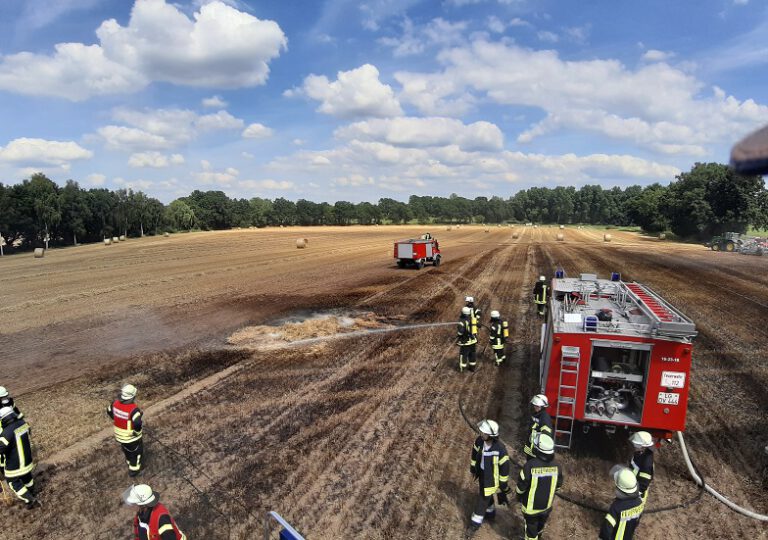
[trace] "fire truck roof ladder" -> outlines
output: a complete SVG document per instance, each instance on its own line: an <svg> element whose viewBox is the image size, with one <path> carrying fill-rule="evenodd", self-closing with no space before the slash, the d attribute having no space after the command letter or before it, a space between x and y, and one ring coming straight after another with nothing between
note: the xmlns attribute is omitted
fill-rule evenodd
<svg viewBox="0 0 768 540"><path fill-rule="evenodd" d="M682 313L674 308L648 287L638 283L624 283L628 295L640 307L653 322L653 326L659 334L680 337L692 337L696 335L695 326L692 321Z"/></svg>
<svg viewBox="0 0 768 540"><path fill-rule="evenodd" d="M570 449L572 441L575 417L576 395L578 387L580 352L579 347L563 346L561 352L561 357L557 401L555 414L554 431L555 447Z"/></svg>

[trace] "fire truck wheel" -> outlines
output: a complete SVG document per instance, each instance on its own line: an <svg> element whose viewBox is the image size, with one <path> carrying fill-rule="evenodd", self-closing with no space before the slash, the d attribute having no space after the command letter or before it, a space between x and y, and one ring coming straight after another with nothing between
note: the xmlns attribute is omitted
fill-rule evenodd
<svg viewBox="0 0 768 540"><path fill-rule="evenodd" d="M403 261L402 260L398 260L397 262L397 266L400 268L403 268L405 265Z"/></svg>
<svg viewBox="0 0 768 540"><path fill-rule="evenodd" d="M439 256L438 256L434 259L433 263L434 264L432 265L436 267L439 266L441 261L441 257Z"/></svg>
<svg viewBox="0 0 768 540"><path fill-rule="evenodd" d="M424 262L421 260L419 260L416 264L416 268L420 270L421 269L424 267Z"/></svg>

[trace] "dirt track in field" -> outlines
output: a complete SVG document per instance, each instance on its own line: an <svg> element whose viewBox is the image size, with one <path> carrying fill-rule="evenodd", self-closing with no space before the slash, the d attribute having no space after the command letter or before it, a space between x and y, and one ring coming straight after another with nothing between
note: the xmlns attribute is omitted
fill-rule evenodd
<svg viewBox="0 0 768 540"><path fill-rule="evenodd" d="M123 382L135 382L146 417L149 467L142 477L158 489L190 539L259 539L264 513L274 508L311 539L358 538L382 539L463 538L476 490L468 475L468 459L473 435L458 411L460 397L470 418L497 417L512 455L519 460L529 396L536 391L539 323L527 299L535 277L561 266L570 274L618 271L657 290L698 323L687 440L705 478L729 497L765 514L768 509L765 446L768 442L768 368L764 363L768 338L768 260L666 242L614 230L609 244L597 229L515 228L492 228L432 229L445 253L441 267L399 271L391 262L391 240L422 233L425 228L354 227L231 231L129 241L115 246L90 246L51 252L42 260L16 256L0 260L5 286L0 312L0 383L9 387L28 416L40 462L44 508L31 514L18 507L1 509L0 526L4 538L130 538L131 510L120 506L119 494L130 484L119 449L109 435L103 409ZM466 293L477 297L485 315L498 308L510 321L512 339L506 367L493 368L488 350L476 375L457 374L452 326L383 332L390 327L454 321ZM739 517L706 496L687 509L644 516L639 538L768 538L765 525ZM607 507L612 492L607 471L627 458L624 442L599 437L580 441L580 449L559 458L566 471L565 493ZM696 496L675 444L659 451L649 510ZM602 516L559 500L546 532L548 538L594 538ZM515 507L476 534L477 540L520 537L522 522ZM309 249L297 250L294 239L308 237Z"/></svg>

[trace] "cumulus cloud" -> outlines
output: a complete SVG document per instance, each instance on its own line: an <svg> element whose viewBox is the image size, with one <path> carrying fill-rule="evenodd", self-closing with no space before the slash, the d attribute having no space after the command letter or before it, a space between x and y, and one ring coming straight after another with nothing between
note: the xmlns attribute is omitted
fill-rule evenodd
<svg viewBox="0 0 768 540"><path fill-rule="evenodd" d="M331 182L331 185L338 187L358 187L374 185L375 181L372 177L368 177L358 174L352 174L352 175L334 178Z"/></svg>
<svg viewBox="0 0 768 540"><path fill-rule="evenodd" d="M269 74L269 61L277 57L287 46L286 37L276 22L259 19L217 0L201 6L192 20L176 6L163 0L136 0L127 26L122 26L114 19L105 20L95 32L100 44L58 43L50 55L25 52L0 57L0 89L25 94L54 96L76 101L84 100L94 96L139 91L154 80L181 85L218 88L238 88L265 84Z"/></svg>
<svg viewBox="0 0 768 540"><path fill-rule="evenodd" d="M105 184L106 178L105 174L95 173L91 173L86 178L86 183L90 185L97 186L101 186Z"/></svg>
<svg viewBox="0 0 768 540"><path fill-rule="evenodd" d="M268 138L272 136L273 130L259 123L251 123L242 133L242 137L252 139L259 139Z"/></svg>
<svg viewBox="0 0 768 540"><path fill-rule="evenodd" d="M165 168L174 165L179 165L185 162L184 157L180 154L167 155L154 151L148 151L150 152L135 153L131 155L128 162L129 166L137 168Z"/></svg>
<svg viewBox="0 0 768 540"><path fill-rule="evenodd" d="M201 171L193 173L193 176L199 184L220 186L225 187L230 187L234 185L238 179L240 173L238 169L232 167L228 167L222 170L215 170L207 160L201 160Z"/></svg>
<svg viewBox="0 0 768 540"><path fill-rule="evenodd" d="M679 68L663 63L649 63L632 70L616 60L564 61L553 51L534 51L514 45L477 40L469 47L444 50L439 59L446 67L438 73L398 73L394 76L405 85L399 99L413 104L426 113L453 99L465 99L466 94L479 95L498 104L540 108L546 116L519 136L519 142L525 143L543 135L565 129L593 132L615 139L627 141L663 154L706 155L713 143L733 140L733 133L745 133L768 121L768 107L749 99L741 101L717 88L707 90L702 82Z"/></svg>
<svg viewBox="0 0 768 540"><path fill-rule="evenodd" d="M279 191L293 190L295 187L295 183L288 181L279 181L272 179L266 179L264 180L244 180L239 182L238 186L242 188L253 189Z"/></svg>
<svg viewBox="0 0 768 540"><path fill-rule="evenodd" d="M675 55L672 53L666 52L659 50L653 49L649 49L642 56L643 60L650 62L663 62L670 59Z"/></svg>
<svg viewBox="0 0 768 540"><path fill-rule="evenodd" d="M193 111L181 109L149 109L139 110L119 108L112 112L113 120L123 125L108 125L97 129L97 134L108 149L134 152L155 150L153 151L172 149L187 143L208 132L242 129L245 124L243 120L236 118L226 111L219 111L213 114L199 115Z"/></svg>
<svg viewBox="0 0 768 540"><path fill-rule="evenodd" d="M543 42L550 43L557 43L559 40L559 36L553 32L549 31L538 31L537 34L538 39Z"/></svg>
<svg viewBox="0 0 768 540"><path fill-rule="evenodd" d="M380 44L392 48L395 57L401 57L414 55L422 53L428 48L434 46L444 47L462 43L468 26L465 21L451 22L441 18L437 18L424 25L416 26L409 18L405 18L402 24L402 32L400 36L394 37L384 37L377 40Z"/></svg>
<svg viewBox="0 0 768 540"><path fill-rule="evenodd" d="M321 102L317 112L344 118L361 117L388 117L401 115L403 112L390 86L382 83L379 79L379 72L377 68L369 63L349 71L340 71L337 75L337 80L331 82L326 76L312 75L306 77L300 89L286 92L288 96L302 94L312 99Z"/></svg>
<svg viewBox="0 0 768 540"><path fill-rule="evenodd" d="M0 161L31 167L43 165L53 166L68 169L72 161L85 160L94 157L92 152L71 141L57 141L34 138L18 138L11 141L4 147L0 147Z"/></svg>
<svg viewBox="0 0 768 540"><path fill-rule="evenodd" d="M456 119L435 117L427 118L404 117L389 119L377 119L359 122L340 128L336 132L337 137L348 139L365 140L383 142L393 146L410 147L422 147L455 145L464 150L500 150L503 145L503 134L497 126L489 122L481 121L467 125Z"/></svg>
<svg viewBox="0 0 768 540"><path fill-rule="evenodd" d="M201 103L203 107L210 108L216 108L223 109L227 107L227 102L223 100L219 95L215 95L210 97L203 99Z"/></svg>

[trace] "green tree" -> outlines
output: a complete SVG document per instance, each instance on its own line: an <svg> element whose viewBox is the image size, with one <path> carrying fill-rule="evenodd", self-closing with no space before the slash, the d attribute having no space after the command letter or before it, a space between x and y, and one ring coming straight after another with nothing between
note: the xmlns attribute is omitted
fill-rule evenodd
<svg viewBox="0 0 768 540"><path fill-rule="evenodd" d="M286 226L291 225L295 222L296 214L296 203L281 197L276 199L275 200L272 205L271 218L273 224Z"/></svg>
<svg viewBox="0 0 768 540"><path fill-rule="evenodd" d="M271 200L255 197L248 202L251 210L251 223L258 227L264 227L270 224L270 217L272 213L273 204Z"/></svg>
<svg viewBox="0 0 768 540"><path fill-rule="evenodd" d="M74 245L78 245L78 235L81 239L86 236L88 231L86 226L91 217L91 210L87 193L73 180L68 180L66 184L61 190L59 196L59 204L61 211L61 220L62 228L61 232L66 236L71 236Z"/></svg>
<svg viewBox="0 0 768 540"><path fill-rule="evenodd" d="M190 230L196 225L196 217L194 211L191 206L181 199L178 199L171 202L165 210L165 219L174 230Z"/></svg>

